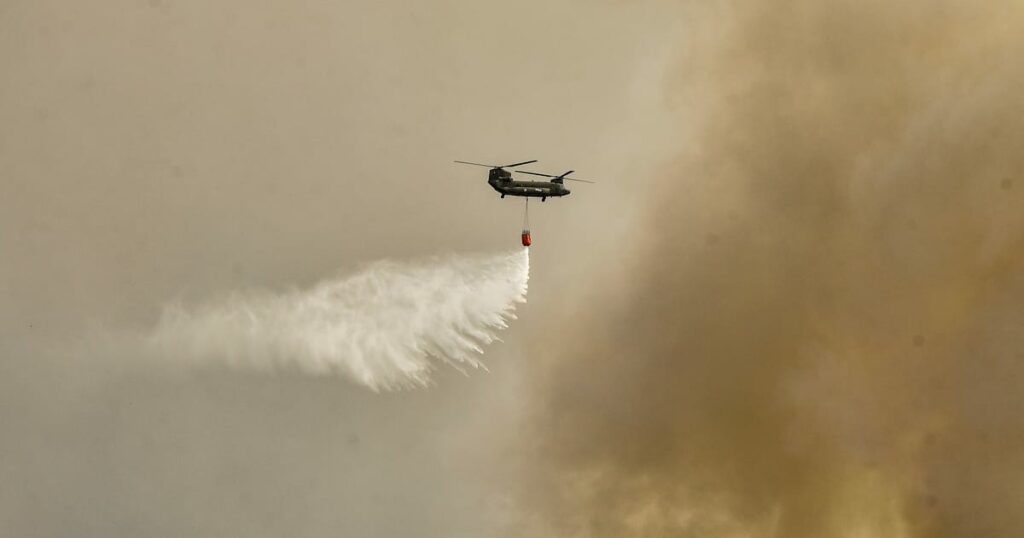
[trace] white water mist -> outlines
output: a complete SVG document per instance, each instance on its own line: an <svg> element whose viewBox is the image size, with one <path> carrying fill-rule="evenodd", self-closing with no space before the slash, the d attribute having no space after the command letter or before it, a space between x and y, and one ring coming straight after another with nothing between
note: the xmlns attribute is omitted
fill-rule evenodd
<svg viewBox="0 0 1024 538"><path fill-rule="evenodd" d="M281 293L255 292L236 293L224 299L190 308L180 305L168 306L148 341L161 355L203 361L226 361L231 367L268 369L294 367L313 374L341 374L374 390L421 386L430 383L430 374L438 360L460 369L484 367L479 358L484 346L496 340L496 332L506 327L518 303L525 302L529 272L529 249L487 256L448 256L415 263L377 262L357 273L322 282L309 289Z"/></svg>

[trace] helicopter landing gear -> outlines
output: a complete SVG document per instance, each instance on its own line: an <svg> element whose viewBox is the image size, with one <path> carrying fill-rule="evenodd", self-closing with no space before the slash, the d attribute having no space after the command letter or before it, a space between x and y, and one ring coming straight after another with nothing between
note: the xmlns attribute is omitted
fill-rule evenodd
<svg viewBox="0 0 1024 538"><path fill-rule="evenodd" d="M501 194L501 199L504 199L505 198L505 194Z"/></svg>
<svg viewBox="0 0 1024 538"><path fill-rule="evenodd" d="M546 200L546 197L542 197L541 200L543 202L547 201Z"/></svg>

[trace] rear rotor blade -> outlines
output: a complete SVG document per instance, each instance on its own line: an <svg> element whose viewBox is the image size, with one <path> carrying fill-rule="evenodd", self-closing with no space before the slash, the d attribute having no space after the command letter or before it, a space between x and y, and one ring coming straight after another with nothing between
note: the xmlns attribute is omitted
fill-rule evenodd
<svg viewBox="0 0 1024 538"><path fill-rule="evenodd" d="M594 184L598 182L595 181L587 180L583 179L569 178L564 178L565 180L582 182Z"/></svg>

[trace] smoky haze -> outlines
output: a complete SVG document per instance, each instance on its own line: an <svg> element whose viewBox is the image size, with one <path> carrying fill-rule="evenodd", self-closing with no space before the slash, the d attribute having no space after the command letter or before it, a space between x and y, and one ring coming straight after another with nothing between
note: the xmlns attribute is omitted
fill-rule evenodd
<svg viewBox="0 0 1024 538"><path fill-rule="evenodd" d="M492 536L519 520L509 486L520 473L508 447L516 445L526 336L542 326L618 229L623 230L657 156L649 148L671 127L660 118L660 69L673 10L656 3L502 1L383 2L139 0L9 0L0 3L0 327L0 534L22 536ZM532 299L485 357L490 371L466 376L440 369L432 389L377 395L332 376L314 377L290 370L268 374L219 368L166 369L124 348L96 347L95 335L144 334L158 325L165 304L201 305L238 291L303 289L380 259L407 260L518 250L522 205L488 190L484 170L454 165L454 158L499 163L539 158L537 172L575 170L595 179L627 178L531 208L535 259L544 264L530 276Z"/></svg>
<svg viewBox="0 0 1024 538"><path fill-rule="evenodd" d="M676 160L660 174L658 197L637 236L648 239L628 252L637 257L614 284L544 346L556 350L536 377L539 398L532 410L538 462L531 499L562 536L840 537L869 536L949 538L1023 535L1024 431L1022 424L1024 214L1024 70L1020 61L1024 16L1021 3L834 1L793 0L782 2L739 1L692 4L682 29L672 103L693 125Z"/></svg>
<svg viewBox="0 0 1024 538"><path fill-rule="evenodd" d="M0 455L0 528L19 536L440 536L963 537L1024 535L1021 511L1022 455L1022 226L1022 7L1019 2L792 0L778 2L444 1L427 3L152 0L11 0L0 5ZM434 389L377 395L338 380L295 372L167 371L124 350L95 350L87 335L150 330L167 303L199 304L233 290L307 288L327 277L382 258L403 260L442 253L492 252L516 246L521 207L489 192L479 171L449 161L511 162L536 158L539 172L577 171L602 182L532 208L530 302L486 358L491 374L438 373Z"/></svg>

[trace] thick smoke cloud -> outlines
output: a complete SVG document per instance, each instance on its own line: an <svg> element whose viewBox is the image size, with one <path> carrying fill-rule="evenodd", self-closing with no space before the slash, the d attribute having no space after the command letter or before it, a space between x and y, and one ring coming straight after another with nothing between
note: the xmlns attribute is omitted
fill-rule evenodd
<svg viewBox="0 0 1024 538"><path fill-rule="evenodd" d="M530 500L562 536L840 537L865 536L957 538L1024 535L1021 488L1024 483L1024 398L1024 311L1024 175L1024 68L1019 60L1024 29L1020 3L836 1L791 0L783 2L720 2L693 7L672 99L693 125L692 142L668 170L647 228L636 236L650 238L623 279L627 288L583 306L575 329L561 326L546 371L534 421L542 462Z"/></svg>

